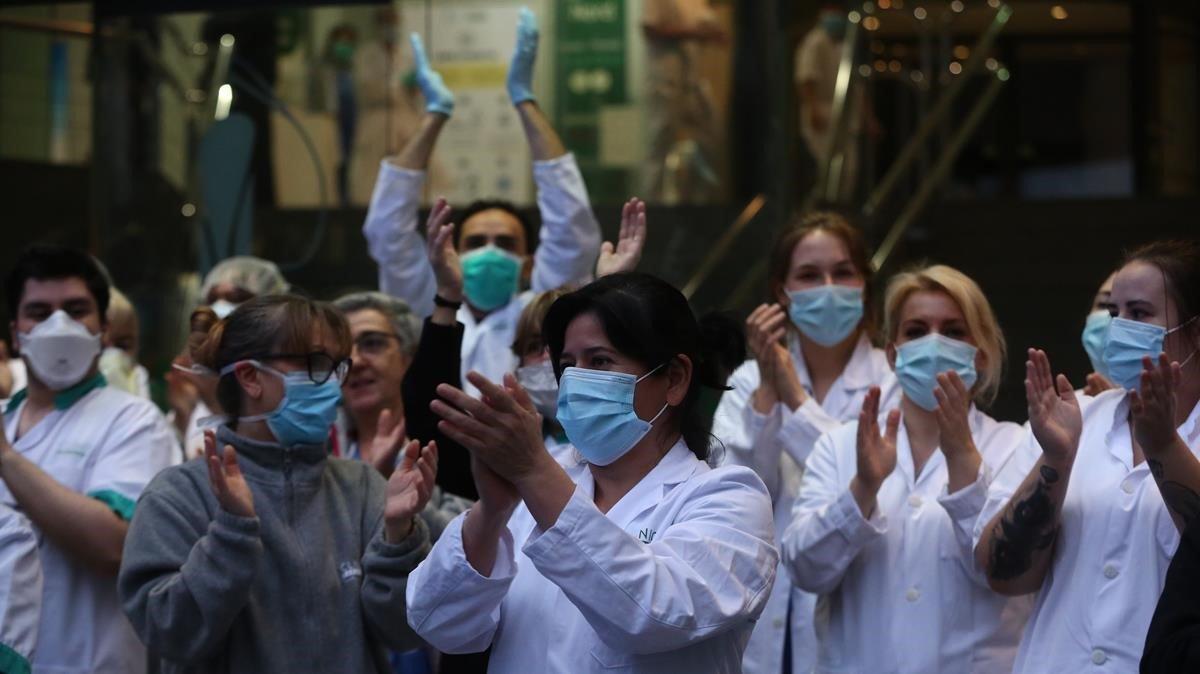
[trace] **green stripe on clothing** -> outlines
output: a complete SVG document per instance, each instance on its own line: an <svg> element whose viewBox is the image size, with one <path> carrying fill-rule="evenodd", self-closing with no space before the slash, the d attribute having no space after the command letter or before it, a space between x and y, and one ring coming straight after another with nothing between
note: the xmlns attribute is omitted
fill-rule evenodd
<svg viewBox="0 0 1200 674"><path fill-rule="evenodd" d="M0 643L0 674L30 674L31 670L29 662L21 655L7 645Z"/></svg>
<svg viewBox="0 0 1200 674"><path fill-rule="evenodd" d="M135 507L135 502L127 497L113 490L99 490L88 494L88 496L100 501L106 505L123 520L127 521L131 521Z"/></svg>

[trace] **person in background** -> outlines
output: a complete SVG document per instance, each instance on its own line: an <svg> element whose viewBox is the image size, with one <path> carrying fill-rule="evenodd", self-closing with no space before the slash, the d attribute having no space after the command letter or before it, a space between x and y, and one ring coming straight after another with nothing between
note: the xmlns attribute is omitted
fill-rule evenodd
<svg viewBox="0 0 1200 674"><path fill-rule="evenodd" d="M386 477L390 475L396 456L392 454L377 456L371 453L377 449L391 450L395 443L376 448L371 443L361 444L359 438L376 438L379 425L403 428L406 412L402 397L402 383L414 358L420 336L421 324L404 301L382 293L369 291L346 294L333 301L333 305L343 314L350 328L352 366L343 387L343 414L339 414L333 451L343 458L360 459L374 466Z"/></svg>
<svg viewBox="0 0 1200 674"><path fill-rule="evenodd" d="M822 636L817 670L908 673L949 672L1008 674L1030 606L1027 598L1013 599L993 594L973 555L972 535L992 476L1005 465L1025 435L1019 424L995 421L976 406L989 404L999 388L1005 352L1004 337L980 286L956 269L936 264L900 274L889 283L885 299L885 335L888 357L903 391L898 410L880 407L881 389L871 386L858 419L822 436L809 458L791 523L781 541L783 559L797 585L828 600L827 625L817 627Z"/></svg>
<svg viewBox="0 0 1200 674"><path fill-rule="evenodd" d="M292 295L266 295L249 300L216 325L193 355L198 363L219 375L218 395L227 420L206 435L205 456L163 472L146 488L130 530L117 587L126 613L149 650L162 660L162 672L389 671L385 647L403 651L417 644L407 623L402 597L409 572L429 551L430 531L422 513L432 493L438 448L381 433L374 441L402 444L402 459L387 481L369 464L329 457L328 440L349 365L350 329L334 307Z"/></svg>
<svg viewBox="0 0 1200 674"><path fill-rule="evenodd" d="M150 399L149 372L137 361L140 344L140 324L135 308L125 295L115 288L111 288L110 302L107 314L107 329L105 333L104 348L98 366L110 385L143 398Z"/></svg>
<svg viewBox="0 0 1200 674"><path fill-rule="evenodd" d="M1108 328L1112 318L1111 290L1116 273L1115 271L1106 278L1093 299L1091 311L1085 321L1085 325L1081 338L1093 370L1086 378L1086 384L1081 393L1088 396L1094 397L1107 390L1114 388L1114 384L1108 379L1107 370L1103 355Z"/></svg>
<svg viewBox="0 0 1200 674"><path fill-rule="evenodd" d="M709 468L709 430L696 408L700 386L716 386L709 359L702 353L698 327L682 293L657 278L637 272L609 275L557 300L545 319L544 334L561 380L557 416L580 459L558 463L543 445L540 415L511 372L498 385L473 372L468 376L483 393L481 401L451 386L438 387L443 400L432 404L446 433L470 449L480 498L468 513L454 521L413 575L408 590L409 620L418 633L446 652L473 651L492 645L492 671L595 671L612 666L630 672L737 672L748 635L770 592L777 563L767 491L751 471L738 467Z"/></svg>
<svg viewBox="0 0 1200 674"><path fill-rule="evenodd" d="M29 674L37 644L37 632L40 618L43 584L37 539L27 519L0 501L0 672L7 674Z"/></svg>
<svg viewBox="0 0 1200 674"><path fill-rule="evenodd" d="M146 652L120 611L114 582L131 518L142 490L154 475L177 460L179 448L163 416L152 403L109 386L97 369L109 300L109 285L93 258L80 251L59 246L35 245L22 252L6 278L4 289L13 321L10 328L29 371L28 387L16 393L5 409L0 439L0 501L18 509L39 531L39 555L45 580L38 631L38 649L32 664L34 671L137 674L146 670Z"/></svg>
<svg viewBox="0 0 1200 674"><path fill-rule="evenodd" d="M538 31L534 14L523 8L519 19L516 50L508 73L508 94L522 121L530 147L542 221L537 250L531 253L531 226L512 204L501 201L477 201L462 211L455 239L464 274L464 303L436 297L436 279L418 232L417 217L421 187L437 138L453 112L454 96L430 66L419 36L411 36L419 83L426 101L426 113L419 128L399 154L383 160L363 230L371 256L379 265L380 290L405 300L418 316L429 316L439 302L457 310L457 319L465 325L461 372L476 370L495 381L517 366L511 351L517 319L533 294L588 281L600 246L600 234L579 169L538 105L532 91L533 68L537 53ZM518 292L527 277L531 292ZM478 393L469 381L463 383L472 394ZM433 209L445 209L444 201L438 200Z"/></svg>
<svg viewBox="0 0 1200 674"><path fill-rule="evenodd" d="M185 459L196 458L203 455L204 435L200 422L222 411L217 396L217 381L211 372L196 364L192 355L203 343L213 326L220 320L210 307L200 307L193 311L189 319L189 333L183 350L173 361L170 369L165 375L167 387L167 399L170 410L167 416L183 448Z"/></svg>
<svg viewBox="0 0 1200 674"><path fill-rule="evenodd" d="M881 386L884 409L898 404L899 390L884 352L871 344L876 306L873 273L863 236L843 218L827 211L804 215L776 241L768 267L769 292L773 302L759 306L746 321L747 337L755 356L733 372L715 413L713 433L726 446L726 462L752 468L765 482L773 498L777 536L781 538L791 520L806 460L820 436L859 416L869 387ZM811 671L816 664L817 646L813 624L816 596L794 588L782 567L771 598L746 651L745 670L758 674Z"/></svg>
<svg viewBox="0 0 1200 674"><path fill-rule="evenodd" d="M986 505L977 522L975 554L994 591L1009 596L1037 593L1034 611L1022 639L1013 672L1136 671L1153 613L1153 598L1160 595L1169 563L1180 543L1180 534L1200 511L1200 357L1200 244L1194 241L1165 241L1148 244L1129 253L1113 281L1111 303L1116 313L1109 328L1103 357L1115 388L1080 403L1065 375L1054 375L1045 352L1028 350L1026 389L1033 437L993 482Z"/></svg>
<svg viewBox="0 0 1200 674"><path fill-rule="evenodd" d="M549 349L543 338L542 328L545 317L551 305L571 290L562 288L538 294L526 305L518 320L512 350L519 362L515 374L518 382L530 396L543 420L544 440L551 454L558 459L559 452L569 447L565 434L556 419L558 390L558 383L550 357ZM624 204L617 243L603 242L595 273L597 278L636 269L641 257L646 238L645 203L634 197Z"/></svg>
<svg viewBox="0 0 1200 674"><path fill-rule="evenodd" d="M290 287L276 264L267 260L251 256L235 256L221 261L211 269L205 277L200 294L202 303L212 308L218 318L225 318L240 304L256 296L270 294L279 294L288 292Z"/></svg>

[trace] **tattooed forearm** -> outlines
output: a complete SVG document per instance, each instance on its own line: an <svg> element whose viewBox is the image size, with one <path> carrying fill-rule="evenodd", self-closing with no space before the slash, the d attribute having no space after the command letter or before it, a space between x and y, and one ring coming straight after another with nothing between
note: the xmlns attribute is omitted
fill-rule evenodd
<svg viewBox="0 0 1200 674"><path fill-rule="evenodd" d="M1167 507L1178 517L1178 521L1185 526L1191 523L1200 513L1200 495L1194 490L1183 484L1165 478L1163 464L1158 460L1149 457L1145 460L1151 472L1158 484L1160 492Z"/></svg>
<svg viewBox="0 0 1200 674"><path fill-rule="evenodd" d="M1009 507L999 521L993 531L990 560L990 575L997 580L1010 580L1025 574L1033 565L1034 552L1050 547L1057 534L1057 523L1055 519L1055 505L1049 494L1051 487L1060 480L1057 470L1043 464L1032 492Z"/></svg>

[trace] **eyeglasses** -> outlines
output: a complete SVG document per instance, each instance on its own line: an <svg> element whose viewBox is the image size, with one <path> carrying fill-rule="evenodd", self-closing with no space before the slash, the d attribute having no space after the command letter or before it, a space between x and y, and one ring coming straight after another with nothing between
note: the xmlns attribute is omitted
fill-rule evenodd
<svg viewBox="0 0 1200 674"><path fill-rule="evenodd" d="M305 362L310 380L318 386L328 381L331 377L335 377L339 384L344 382L352 366L352 360L348 358L337 360L323 352L313 352L305 354L290 354L284 353L260 355L259 360L266 360L285 359Z"/></svg>
<svg viewBox="0 0 1200 674"><path fill-rule="evenodd" d="M384 353L387 349L391 340L401 341L398 335L390 333L378 331L367 331L359 335L354 341L354 345L361 354L374 356Z"/></svg>

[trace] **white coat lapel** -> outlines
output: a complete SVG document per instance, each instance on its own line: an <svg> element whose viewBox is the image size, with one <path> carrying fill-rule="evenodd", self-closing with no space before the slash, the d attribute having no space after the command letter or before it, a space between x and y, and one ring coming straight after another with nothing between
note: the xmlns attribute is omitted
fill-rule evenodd
<svg viewBox="0 0 1200 674"><path fill-rule="evenodd" d="M660 504L667 488L687 480L704 464L697 459L682 441L675 444L651 471L613 506L608 513L609 519L628 531L629 526L644 512ZM650 542L653 534L647 534L645 542Z"/></svg>

